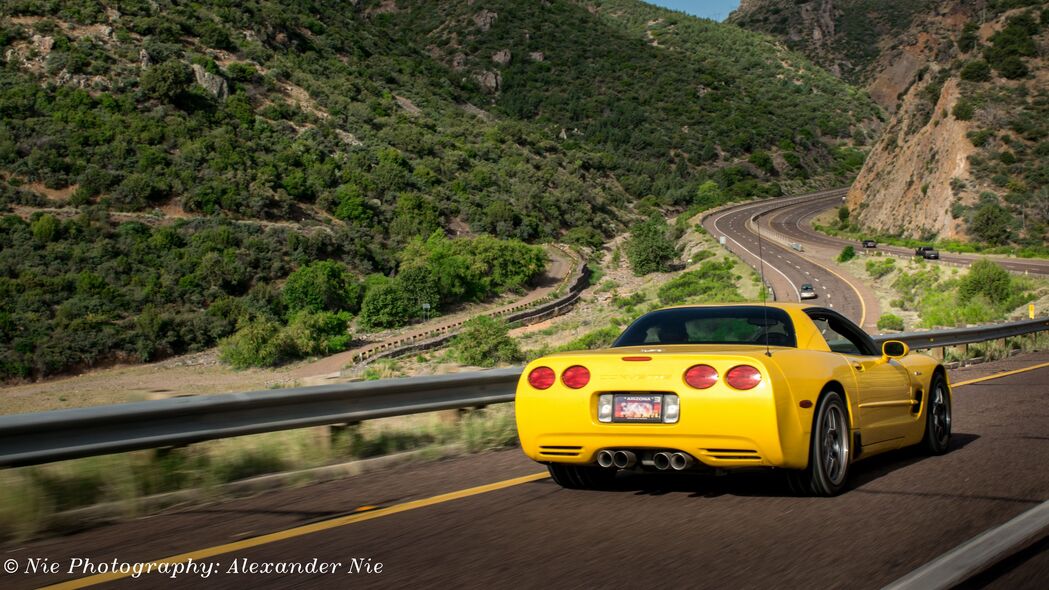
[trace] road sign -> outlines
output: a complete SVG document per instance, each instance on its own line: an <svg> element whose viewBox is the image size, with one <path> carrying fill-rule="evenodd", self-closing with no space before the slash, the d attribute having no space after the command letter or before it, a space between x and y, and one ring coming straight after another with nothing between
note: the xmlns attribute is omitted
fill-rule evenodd
<svg viewBox="0 0 1049 590"><path fill-rule="evenodd" d="M1029 304L1028 308L1029 316L1030 319L1034 319L1035 315L1035 307L1033 304Z"/></svg>

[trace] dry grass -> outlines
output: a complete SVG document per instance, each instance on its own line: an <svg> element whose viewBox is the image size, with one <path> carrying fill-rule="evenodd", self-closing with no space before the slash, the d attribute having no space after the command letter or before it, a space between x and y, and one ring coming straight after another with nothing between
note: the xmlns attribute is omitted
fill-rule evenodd
<svg viewBox="0 0 1049 590"><path fill-rule="evenodd" d="M39 534L52 514L101 503L120 502L129 518L142 512L140 499L151 495L188 489L213 490L223 484L265 474L294 471L352 460L459 443L468 453L506 447L518 443L512 404L502 404L457 415L448 412L401 417L372 421L333 432L326 428L313 428L224 439L163 451L146 451L80 459L39 466L0 470L0 542L19 541Z"/></svg>

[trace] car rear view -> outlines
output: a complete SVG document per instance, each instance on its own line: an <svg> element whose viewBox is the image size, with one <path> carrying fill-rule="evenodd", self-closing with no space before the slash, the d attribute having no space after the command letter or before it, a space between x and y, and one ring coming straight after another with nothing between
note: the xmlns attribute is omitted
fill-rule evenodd
<svg viewBox="0 0 1049 590"><path fill-rule="evenodd" d="M733 305L727 308L676 308L649 313L630 326L610 349L551 355L528 364L518 385L516 407L519 435L524 452L535 461L551 464L585 465L605 469L681 470L704 466L717 467L771 466L783 463L773 385L781 380L776 367L764 354L766 340L769 346L795 346L790 318L780 309Z"/></svg>

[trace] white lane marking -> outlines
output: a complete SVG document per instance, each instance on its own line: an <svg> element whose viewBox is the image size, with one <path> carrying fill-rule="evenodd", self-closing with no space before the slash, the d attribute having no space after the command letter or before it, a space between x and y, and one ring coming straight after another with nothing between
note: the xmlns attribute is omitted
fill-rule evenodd
<svg viewBox="0 0 1049 590"><path fill-rule="evenodd" d="M741 209L749 209L754 207L752 206L748 207L742 207L738 209L730 209L721 213L714 219L713 224L714 228L728 239L735 243L746 252L755 258L760 260L760 258L736 240L721 230L718 224L724 216L731 212L737 212ZM798 301L801 301L800 292L797 287L784 272L775 266L765 261L764 264L779 274L794 288ZM759 206L766 204L764 201L756 205Z"/></svg>

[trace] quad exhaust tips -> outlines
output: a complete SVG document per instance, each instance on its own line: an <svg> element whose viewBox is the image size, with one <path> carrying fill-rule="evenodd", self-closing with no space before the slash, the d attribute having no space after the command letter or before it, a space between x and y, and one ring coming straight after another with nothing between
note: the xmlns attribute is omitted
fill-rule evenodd
<svg viewBox="0 0 1049 590"><path fill-rule="evenodd" d="M694 465L695 461L690 455L682 452L656 452L653 457L653 466L660 471L664 471L671 469L678 471L689 469Z"/></svg>
<svg viewBox="0 0 1049 590"><path fill-rule="evenodd" d="M629 469L635 465L637 461L636 454L631 451L623 450L609 451L611 450L601 450L597 456L597 462L600 467L605 468Z"/></svg>
<svg viewBox="0 0 1049 590"><path fill-rule="evenodd" d="M651 460L646 458L641 464L650 465L660 471L674 470L679 471L690 469L695 463L695 459L687 453L681 452L660 451L653 454ZM611 450L605 449L598 452L597 457L597 464L603 468L629 469L635 466L639 460L634 452L627 450Z"/></svg>

